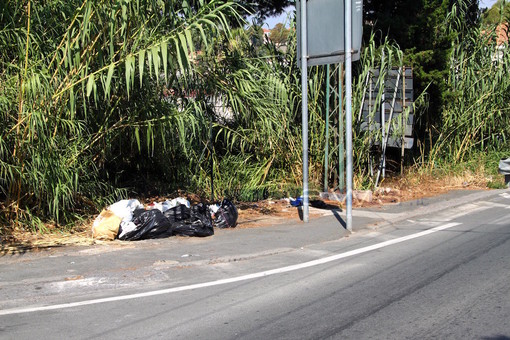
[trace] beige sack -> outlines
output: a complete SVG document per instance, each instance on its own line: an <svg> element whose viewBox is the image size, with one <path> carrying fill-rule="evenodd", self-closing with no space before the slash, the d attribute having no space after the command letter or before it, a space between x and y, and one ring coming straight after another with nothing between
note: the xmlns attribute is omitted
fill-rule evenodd
<svg viewBox="0 0 510 340"><path fill-rule="evenodd" d="M118 233L121 221L121 218L117 216L112 212L108 210L103 210L93 223L92 230L93 238L99 240L114 240Z"/></svg>

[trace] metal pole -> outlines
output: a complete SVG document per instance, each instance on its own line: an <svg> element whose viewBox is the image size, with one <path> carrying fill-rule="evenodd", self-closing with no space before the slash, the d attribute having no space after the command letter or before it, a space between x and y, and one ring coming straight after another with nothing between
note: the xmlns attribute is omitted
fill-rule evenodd
<svg viewBox="0 0 510 340"><path fill-rule="evenodd" d="M307 35L307 1L305 0L300 1L301 9L301 72L302 94L302 120L303 166L303 222L308 223L309 219L308 174L308 109L307 90L308 92L307 83Z"/></svg>
<svg viewBox="0 0 510 340"><path fill-rule="evenodd" d="M385 67L384 61L385 59L384 47L382 53L382 57L379 80L381 79L381 75L384 75L382 78L383 84L383 88L381 108L380 116L381 122L381 146L384 151L386 148L384 144L385 142L385 122L386 124L385 115L385 99L386 101L385 94L386 77L383 72L383 67ZM382 173L382 177L385 178L385 165L384 152L383 150L382 160L380 163L381 165L379 169ZM377 188L377 183L376 186Z"/></svg>
<svg viewBox="0 0 510 340"><path fill-rule="evenodd" d="M330 65L328 64L326 68L327 72L326 79L326 134L325 149L324 172L324 192L328 192L328 177L329 155L329 133L330 99Z"/></svg>
<svg viewBox="0 0 510 340"><path fill-rule="evenodd" d="M214 147L212 139L212 118L210 114L209 120L210 118L209 131L209 145L211 154L210 165L210 169L211 189L211 204L215 203L214 202Z"/></svg>
<svg viewBox="0 0 510 340"><path fill-rule="evenodd" d="M339 189L342 193L345 189L345 157L344 152L345 148L344 141L344 133L343 102L343 63L340 63L339 72Z"/></svg>
<svg viewBox="0 0 510 340"><path fill-rule="evenodd" d="M373 177L373 160L372 147L373 143L372 134L372 115L373 107L372 99L373 85L373 81L371 71L368 72L368 73L370 77L369 84L369 106L368 123L369 139L370 137L369 144L369 160L370 176Z"/></svg>
<svg viewBox="0 0 510 340"><path fill-rule="evenodd" d="M402 66L403 72L403 76L402 97L402 103L401 124L402 130L401 151L401 175L403 175L404 165L405 147L405 143L406 121L405 113L406 99L406 70L405 66Z"/></svg>
<svg viewBox="0 0 510 340"><path fill-rule="evenodd" d="M346 186L347 191L346 204L346 222L347 230L352 232L352 197L353 175L353 161L352 138L352 89L352 53L351 49L352 43L352 28L351 21L352 17L351 4L352 6L351 0L346 0L344 8L345 12L345 52L346 82L345 86L346 96L346 153L347 157Z"/></svg>

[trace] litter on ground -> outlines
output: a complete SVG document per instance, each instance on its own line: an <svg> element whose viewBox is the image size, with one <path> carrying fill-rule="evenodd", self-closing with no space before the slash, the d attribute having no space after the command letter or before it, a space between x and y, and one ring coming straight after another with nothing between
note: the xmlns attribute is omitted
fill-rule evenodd
<svg viewBox="0 0 510 340"><path fill-rule="evenodd" d="M121 240L129 241L169 237L174 235L200 237L213 236L215 227L220 228L232 228L237 225L238 213L236 206L226 199L219 203L208 206L202 203L191 205L187 199L181 197L161 202L153 202L145 206L135 199L121 200L109 206L100 213L95 220L92 227L92 233L95 240L113 240L117 238Z"/></svg>

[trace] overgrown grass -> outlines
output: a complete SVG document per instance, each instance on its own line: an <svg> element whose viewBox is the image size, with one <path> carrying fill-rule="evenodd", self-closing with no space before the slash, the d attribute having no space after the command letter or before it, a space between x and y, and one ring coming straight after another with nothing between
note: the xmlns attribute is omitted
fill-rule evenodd
<svg viewBox="0 0 510 340"><path fill-rule="evenodd" d="M192 6L186 1L175 2L118 0L107 2L87 0L28 2L9 1L0 11L0 77L0 218L3 224L16 225L44 233L49 222L64 228L110 203L127 196L168 194L179 189L195 192L205 199L227 197L244 200L300 195L302 175L301 102L300 71L296 63L295 29L285 52L270 44L255 46L247 30L229 28L241 20L241 9L232 2L216 0ZM446 22L459 39L452 49L449 100L443 112L442 125L433 127L437 133L430 138L432 153L423 153L414 171L431 176L470 176L490 186L499 186L496 159L503 158L509 130L509 53L494 61L494 42L479 31L465 33L453 12ZM362 129L358 114L367 74L372 69L381 69L381 76L373 85L381 90L384 74L393 66L403 66L403 53L394 42L375 42L373 34L356 66L353 96L355 189L371 189L375 180L370 175L370 154L374 139L381 139L380 131ZM309 68L309 130L310 188L317 191L322 187L326 130L325 93L326 67ZM415 107L416 120L424 120L428 112ZM426 107L426 96L419 96L416 105ZM337 166L332 156L327 161L331 168ZM331 133L330 144L337 138ZM394 132L403 127L392 126Z"/></svg>
<svg viewBox="0 0 510 340"><path fill-rule="evenodd" d="M143 174L148 167L143 154L151 156L163 149L180 161L188 155L195 145L200 145L200 116L204 114L193 105L177 105L177 96L164 100L164 88L183 89L193 74L195 47L207 46L215 38L229 35L229 23L240 19L233 2L210 1L200 6L191 6L187 1L173 2L120 0L108 2L86 0L33 2L8 1L0 9L0 49L5 52L0 55L0 117L3 123L0 127L0 197L3 201L1 217L6 223L30 226L35 217L58 224L68 224L79 216L96 210L97 205L106 204L125 196L125 173L131 171Z"/></svg>
<svg viewBox="0 0 510 340"><path fill-rule="evenodd" d="M494 32L489 31L478 28L458 36L451 54L450 71L448 84L450 93L442 115L442 125L438 127L439 135L430 156L429 165L434 167L436 163L442 159L457 163L469 162L482 153L496 153L508 146L508 138L510 131L510 53L508 53L508 43L502 46L497 46ZM456 18L455 13L462 12L464 7L460 6L451 13L451 23L449 29L455 32L462 31L462 23Z"/></svg>
<svg viewBox="0 0 510 340"><path fill-rule="evenodd" d="M498 183L504 176L498 173L498 167L500 159L507 156L509 152L501 151L488 153L480 151L472 151L472 157L461 162L457 162L444 158L436 162L434 168L420 168L422 173L430 174L434 176L458 178L466 178L467 182L473 181L480 186L488 186L490 182Z"/></svg>

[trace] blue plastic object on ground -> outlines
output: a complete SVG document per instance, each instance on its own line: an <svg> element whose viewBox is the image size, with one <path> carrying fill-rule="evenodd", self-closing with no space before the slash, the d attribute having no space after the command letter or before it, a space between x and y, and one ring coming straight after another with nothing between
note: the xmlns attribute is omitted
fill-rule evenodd
<svg viewBox="0 0 510 340"><path fill-rule="evenodd" d="M291 199L290 200L290 204L295 207L302 206L303 204L303 198L300 196L301 197L297 197L295 200Z"/></svg>

